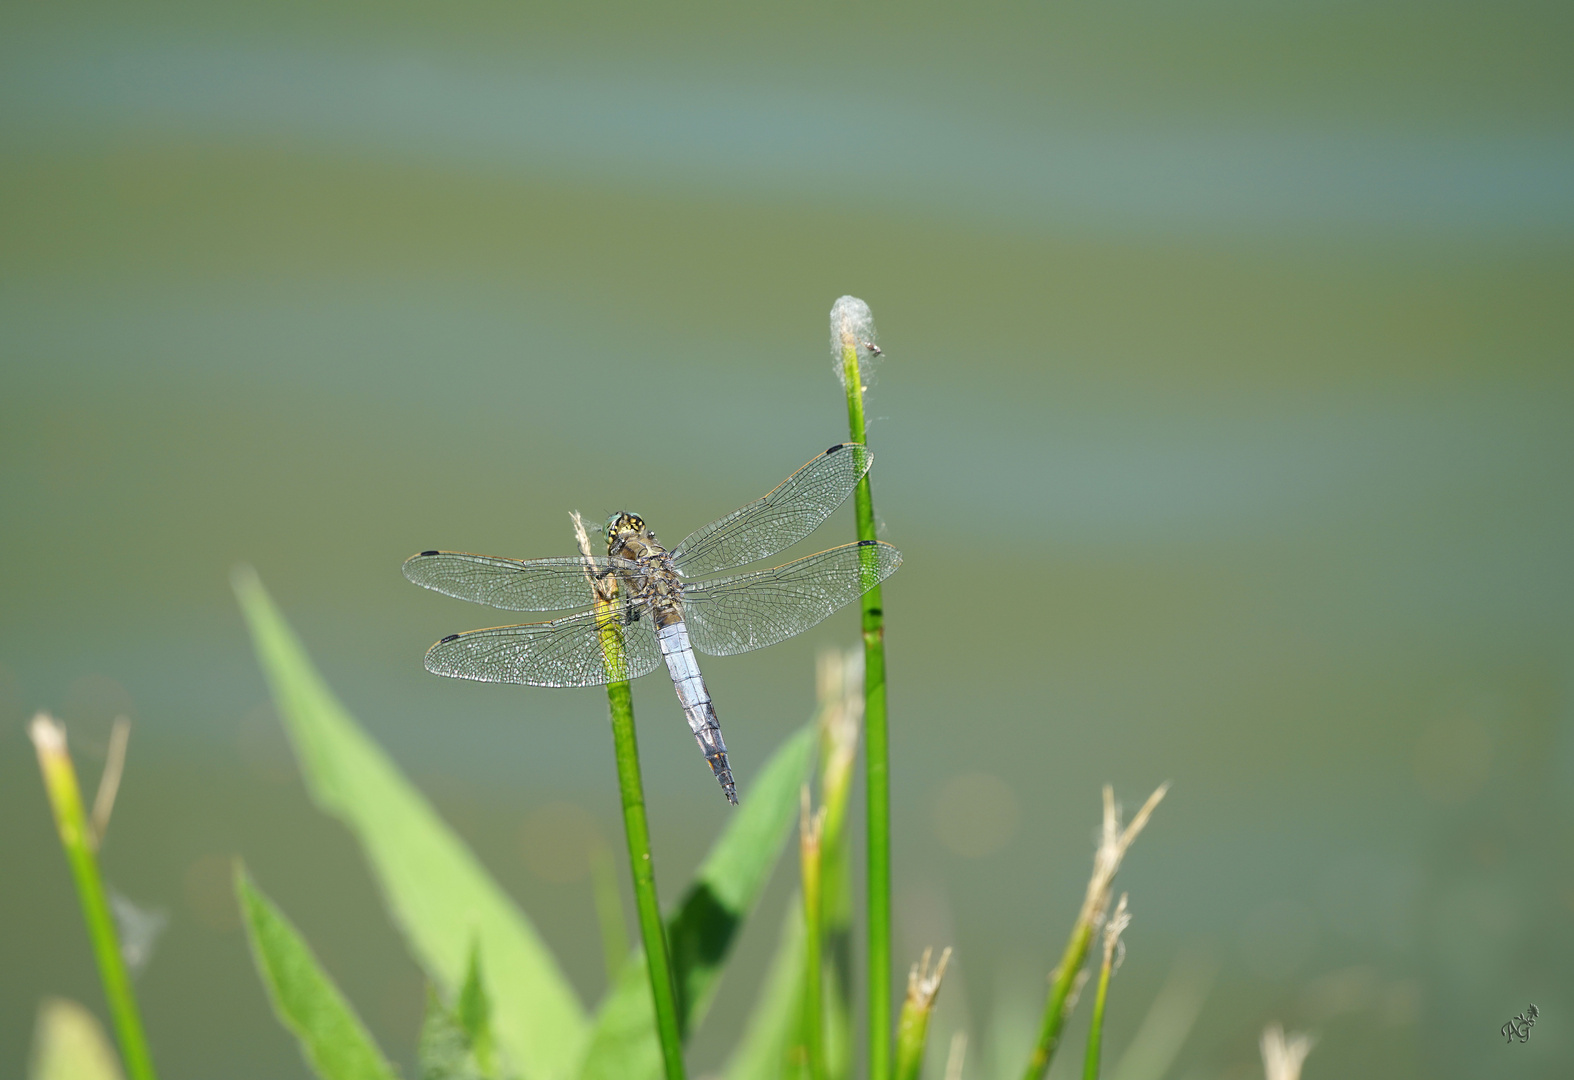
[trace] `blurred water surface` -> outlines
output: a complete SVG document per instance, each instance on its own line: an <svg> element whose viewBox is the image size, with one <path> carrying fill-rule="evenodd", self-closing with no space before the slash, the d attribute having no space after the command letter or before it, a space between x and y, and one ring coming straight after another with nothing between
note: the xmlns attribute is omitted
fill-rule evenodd
<svg viewBox="0 0 1574 1080"><path fill-rule="evenodd" d="M0 578L0 921L0 1071L19 1072L38 999L64 993L99 1008L89 955L21 727L32 708L63 714L90 778L121 712L137 724L105 868L127 898L173 917L139 983L165 1076L305 1076L248 966L225 876L236 853L301 924L385 1046L411 1069L422 990L346 835L307 806L226 586L231 565L255 564L338 690L541 925L589 1001L603 984L583 848L619 828L599 695L450 684L420 669L426 644L494 616L414 589L397 572L402 557L431 545L531 557L572 551L566 511L638 510L668 540L758 494L845 432L825 346L827 309L845 291L871 302L888 356L870 397L878 511L907 562L888 588L900 958L955 944L935 1036L971 1030L977 1071L1014 1061L1084 882L1103 781L1133 804L1164 778L1176 784L1123 874L1136 918L1112 1001L1108 1055L1121 1080L1139 1080L1165 1025L1200 1009L1166 1076L1255 1077L1256 1033L1271 1019L1321 1033L1307 1077L1553 1076L1574 1051L1564 1018L1574 1011L1574 444L1574 16L1567 4L1218 4L1004 8L655 11L622 4L528 13L506 5L54 5L0 13L0 496L10 567ZM706 666L741 782L810 710L815 650L853 641L852 614L771 650ZM725 815L663 682L636 690L663 887L673 897ZM789 884L785 872L751 928L693 1061L720 1063L768 954ZM1526 1046L1502 1047L1496 1028L1534 1000L1544 1017ZM1121 1063L1161 986L1168 1010Z"/></svg>

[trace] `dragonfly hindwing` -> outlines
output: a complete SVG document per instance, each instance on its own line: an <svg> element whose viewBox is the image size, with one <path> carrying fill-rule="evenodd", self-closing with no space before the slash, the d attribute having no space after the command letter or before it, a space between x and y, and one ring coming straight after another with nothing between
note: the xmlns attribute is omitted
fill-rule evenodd
<svg viewBox="0 0 1574 1080"><path fill-rule="evenodd" d="M694 648L707 655L729 655L766 647L807 630L883 581L901 565L901 557L896 548L882 542L861 542L833 548L772 569L685 585L684 613Z"/></svg>
<svg viewBox="0 0 1574 1080"><path fill-rule="evenodd" d="M427 652L425 665L433 673L474 680L553 687L585 687L644 676L661 664L661 652L648 620L634 622L589 611L554 621L483 629L445 637ZM621 663L616 663L616 653L609 654L602 635L609 632L621 639Z"/></svg>

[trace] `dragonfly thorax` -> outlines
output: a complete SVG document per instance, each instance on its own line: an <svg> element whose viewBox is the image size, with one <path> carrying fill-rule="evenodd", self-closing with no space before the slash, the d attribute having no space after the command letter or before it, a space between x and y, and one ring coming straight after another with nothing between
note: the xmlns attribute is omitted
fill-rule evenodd
<svg viewBox="0 0 1574 1080"><path fill-rule="evenodd" d="M631 612L648 612L658 628L682 621L683 586L672 557L637 515L625 512L613 516L608 525L608 556L636 564L617 571L621 591L629 601Z"/></svg>

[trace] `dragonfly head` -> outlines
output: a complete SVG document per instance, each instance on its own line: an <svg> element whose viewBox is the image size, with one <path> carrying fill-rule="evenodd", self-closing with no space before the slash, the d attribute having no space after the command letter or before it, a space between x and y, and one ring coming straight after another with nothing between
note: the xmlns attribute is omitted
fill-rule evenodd
<svg viewBox="0 0 1574 1080"><path fill-rule="evenodd" d="M608 553L613 556L623 547L627 539L643 532L645 527L643 521L638 515L625 511L612 515L608 520L607 529Z"/></svg>

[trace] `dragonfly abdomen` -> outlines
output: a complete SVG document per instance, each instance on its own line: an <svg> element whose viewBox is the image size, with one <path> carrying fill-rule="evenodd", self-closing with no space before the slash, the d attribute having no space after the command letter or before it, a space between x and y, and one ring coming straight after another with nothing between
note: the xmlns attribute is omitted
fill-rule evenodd
<svg viewBox="0 0 1574 1080"><path fill-rule="evenodd" d="M691 644L686 626L681 620L659 628L658 634L661 650L675 689L692 731L700 748L730 803L737 805L737 798L718 719Z"/></svg>

